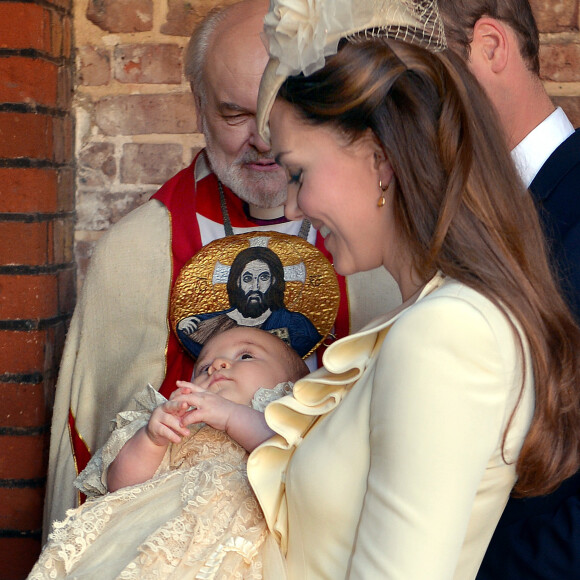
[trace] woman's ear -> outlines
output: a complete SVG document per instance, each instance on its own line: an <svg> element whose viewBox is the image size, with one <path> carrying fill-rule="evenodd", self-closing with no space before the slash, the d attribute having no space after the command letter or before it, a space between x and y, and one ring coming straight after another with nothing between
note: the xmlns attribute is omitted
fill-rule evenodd
<svg viewBox="0 0 580 580"><path fill-rule="evenodd" d="M361 140L362 140L370 153L370 161L372 165L371 170L377 172L377 182L380 181L386 188L392 179L394 173L387 155L379 139L371 129L367 129L367 130Z"/></svg>
<svg viewBox="0 0 580 580"><path fill-rule="evenodd" d="M379 178L381 182L385 188L390 184L394 176L394 172L388 158L385 157L383 161L379 163L378 170Z"/></svg>
<svg viewBox="0 0 580 580"><path fill-rule="evenodd" d="M386 186L390 183L393 177L394 173L388 157L380 141L375 136L375 142L374 163L375 169L378 173L379 180Z"/></svg>

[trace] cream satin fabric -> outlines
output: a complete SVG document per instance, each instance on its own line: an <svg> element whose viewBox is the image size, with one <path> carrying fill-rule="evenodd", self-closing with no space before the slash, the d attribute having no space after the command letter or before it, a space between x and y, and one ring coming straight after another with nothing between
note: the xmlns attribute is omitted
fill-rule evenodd
<svg viewBox="0 0 580 580"><path fill-rule="evenodd" d="M290 580L342 578L371 580L418 579L441 580L474 578L486 548L515 481L515 465L503 463L501 439L521 388L521 368L514 333L502 313L481 295L456 282L436 277L425 289L417 302L391 319L386 317L370 328L333 344L325 354L323 368L296 383L294 395L271 404L265 412L269 424L278 434L251 454L247 470L268 522L286 555ZM533 414L533 383L530 364L526 357L526 381L524 395L507 439L506 452L508 460L516 459Z"/></svg>

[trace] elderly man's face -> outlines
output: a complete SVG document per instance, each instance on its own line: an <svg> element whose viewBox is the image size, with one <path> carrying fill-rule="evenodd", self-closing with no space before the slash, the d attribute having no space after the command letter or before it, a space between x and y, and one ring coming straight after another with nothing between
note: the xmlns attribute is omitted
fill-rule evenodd
<svg viewBox="0 0 580 580"><path fill-rule="evenodd" d="M273 160L269 146L258 136L255 117L259 82L267 60L266 52L258 36L262 24L261 15L255 30L249 29L224 30L208 54L206 66L205 101L201 103L201 128L205 136L207 152L212 168L219 178L242 199L253 205L265 208L274 208L284 204L286 193L286 180L283 172Z"/></svg>

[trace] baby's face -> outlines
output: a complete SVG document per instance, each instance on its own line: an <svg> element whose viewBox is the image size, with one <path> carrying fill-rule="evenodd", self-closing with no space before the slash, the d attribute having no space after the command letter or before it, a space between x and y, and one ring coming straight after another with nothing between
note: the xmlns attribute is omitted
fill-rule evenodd
<svg viewBox="0 0 580 580"><path fill-rule="evenodd" d="M238 404L248 405L259 388L272 388L281 382L287 381L289 376L286 359L283 355L284 344L277 337L258 329L238 327L222 333L211 339L204 347L196 363L193 383Z"/></svg>

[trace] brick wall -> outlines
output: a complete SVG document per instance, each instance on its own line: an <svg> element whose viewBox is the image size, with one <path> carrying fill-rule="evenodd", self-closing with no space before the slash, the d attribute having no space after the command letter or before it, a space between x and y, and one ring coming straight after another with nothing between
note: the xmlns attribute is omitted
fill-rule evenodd
<svg viewBox="0 0 580 580"><path fill-rule="evenodd" d="M166 179L188 164L204 140L197 132L192 98L181 72L183 51L193 27L212 6L232 0L74 0L74 53L70 50L72 0L0 1L0 240L0 388L0 580L24 578L37 553L44 487L47 428L56 370L65 330L75 299L74 265L80 286L96 240L114 223L154 192ZM580 67L579 0L531 0L540 27L542 71L550 96L565 109L575 126L580 126ZM72 169L70 150L74 149L75 174ZM72 105L69 101L71 83L74 87ZM76 64L76 78L71 77L72 64Z"/></svg>
<svg viewBox="0 0 580 580"><path fill-rule="evenodd" d="M72 249L74 223L73 124L70 112L72 91L71 0L49 1L39 2L0 2L0 241L0 428L0 579L24 578L39 551L48 437L47 422L66 324L75 305L75 270Z"/></svg>
<svg viewBox="0 0 580 580"><path fill-rule="evenodd" d="M563 108L576 128L580 126L580 0L530 0L540 30L541 44L540 54L541 62L541 73L547 90L555 103Z"/></svg>
<svg viewBox="0 0 580 580"><path fill-rule="evenodd" d="M76 61L78 71L74 102L77 127L76 140L77 170L77 224L75 234L75 251L79 268L78 281L82 283L94 245L102 233L129 211L147 199L171 176L190 163L194 155L203 145L203 137L196 133L196 119L191 91L182 74L182 57L192 30L209 9L217 5L231 4L234 0L161 0L153 2L149 0L77 0L75 4Z"/></svg>
<svg viewBox="0 0 580 580"><path fill-rule="evenodd" d="M75 251L79 268L78 279L81 285L95 243L105 230L126 213L149 197L167 178L189 163L193 155L203 144L202 136L195 133L195 114L189 88L180 75L182 53L191 30L208 9L221 2L217 0L161 0L155 3L148 0L102 1L78 0L75 4L75 32L77 48L78 83L75 93L75 109L77 124L77 206L78 220L75 233ZM542 69L550 95L564 108L576 126L580 126L580 69L579 0L531 0L541 30L542 48Z"/></svg>

